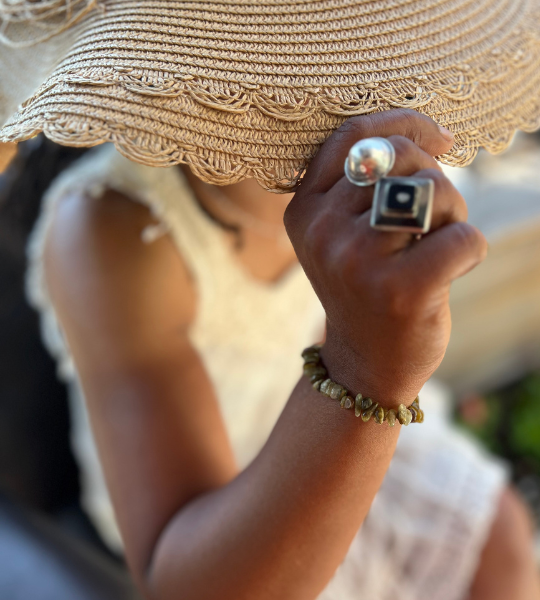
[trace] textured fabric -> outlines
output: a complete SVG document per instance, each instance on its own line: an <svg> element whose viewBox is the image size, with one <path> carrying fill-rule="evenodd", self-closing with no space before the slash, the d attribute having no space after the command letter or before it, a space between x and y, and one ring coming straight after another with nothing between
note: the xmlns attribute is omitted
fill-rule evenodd
<svg viewBox="0 0 540 600"><path fill-rule="evenodd" d="M121 545L94 448L81 393L76 380L76 372L47 295L42 272L43 242L56 200L70 189L84 190L89 196L98 196L107 185L149 206L161 223L140 233L147 244L168 232L195 279L200 303L190 338L205 363L216 390L234 451L241 467L245 467L263 446L302 369L301 349L320 338L324 320L323 310L300 267L292 269L276 284L259 283L244 272L226 246L222 231L202 213L178 169L157 170L134 164L107 146L92 152L60 177L46 196L42 213L29 247L28 293L33 304L41 311L45 343L58 361L60 376L71 386L75 448L83 473L83 503L105 538L118 549ZM420 397L427 421L421 426L403 428L391 466L367 518L338 571L321 596L323 600L464 600L506 479L505 467L484 455L475 444L449 426L447 393L438 384L429 381Z"/></svg>
<svg viewBox="0 0 540 600"><path fill-rule="evenodd" d="M453 165L468 165L482 146L496 153L508 145L516 129L532 131L540 127L540 0L201 0L46 0L0 0L0 127L0 141L21 141L41 131L58 143L88 147L109 141L132 160L156 167L187 162L200 178L218 185L253 176L269 189L291 190L318 148L348 117L399 107L415 108L456 133L456 144L442 160Z"/></svg>

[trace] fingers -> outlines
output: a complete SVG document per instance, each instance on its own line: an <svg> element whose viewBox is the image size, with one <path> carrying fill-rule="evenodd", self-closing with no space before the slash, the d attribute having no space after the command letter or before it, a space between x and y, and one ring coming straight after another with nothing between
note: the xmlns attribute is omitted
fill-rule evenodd
<svg viewBox="0 0 540 600"><path fill-rule="evenodd" d="M442 227L409 247L400 257L403 262L404 276L420 293L424 289L439 286L444 290L454 280L466 274L484 260L487 254L487 241L481 232L473 226L463 222L456 222L449 225Z"/></svg>
<svg viewBox="0 0 540 600"><path fill-rule="evenodd" d="M409 109L395 109L349 119L325 142L312 162L305 175L301 187L310 193L326 192L342 177L345 160L352 145L362 139L370 137L389 137L393 135L399 135L409 139L416 144L429 155L436 156L448 152L453 144L453 139L445 136L437 124L431 118Z"/></svg>
<svg viewBox="0 0 540 600"><path fill-rule="evenodd" d="M422 170L431 169L440 171L442 174L442 169L438 163L433 157L414 142L406 137L399 135L393 135L388 138L396 150L396 161L393 168L387 176L411 176Z"/></svg>
<svg viewBox="0 0 540 600"><path fill-rule="evenodd" d="M414 177L429 179L433 180L435 184L435 193L430 233L450 223L459 222L466 222L468 217L468 210L467 205L463 197L448 178L439 170L428 169L417 172Z"/></svg>
<svg viewBox="0 0 540 600"><path fill-rule="evenodd" d="M379 254L392 253L408 246L411 240L411 233L399 233L379 232L369 228L369 210L372 205L374 186L358 187L349 182L345 176L342 168L340 180L326 193L310 193L302 186L289 205L285 214L285 223L289 235L297 252L301 252L302 239L308 228L325 229L325 235L335 235L340 237L353 226L358 235L362 235L375 245ZM436 160L409 139L399 135L388 136L396 151L396 162L389 176L415 176L434 179L435 185L435 204L432 222L434 229L454 220L467 220L467 208L463 199L444 175ZM357 222L357 218L365 212L362 222Z"/></svg>
<svg viewBox="0 0 540 600"><path fill-rule="evenodd" d="M324 223L330 233L337 235L340 231L345 231L344 223L346 218L349 222L353 214L360 215L355 226L355 234L363 239L363 242L372 246L374 252L379 256L390 255L405 249L411 245L412 237L410 232L399 232L381 231L371 228L370 222L371 214L372 192L366 192L366 188L358 188L361 193L348 192L348 186L355 188L345 177L325 197L328 215ZM449 224L459 222L467 222L468 208L463 197L444 174L438 166L436 168L429 168L413 173L414 177L433 180L435 185L434 200L430 232L433 232ZM411 164L420 159L412 154ZM408 163L404 162L403 169L408 169ZM334 196L334 189L339 192Z"/></svg>

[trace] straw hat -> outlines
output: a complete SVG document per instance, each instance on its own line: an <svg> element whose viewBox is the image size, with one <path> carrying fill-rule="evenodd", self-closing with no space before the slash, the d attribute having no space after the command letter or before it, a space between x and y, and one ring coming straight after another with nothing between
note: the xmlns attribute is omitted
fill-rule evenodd
<svg viewBox="0 0 540 600"><path fill-rule="evenodd" d="M112 141L122 154L152 167L189 163L198 176L209 183L224 184L255 176L266 188L290 190L323 141L350 116L406 106L426 113L456 134L456 146L440 160L451 165L468 165L482 146L495 153L507 147L516 129L531 131L540 128L540 0L36 0L0 0L0 141L21 141L42 131L51 139L64 145L89 146Z"/></svg>

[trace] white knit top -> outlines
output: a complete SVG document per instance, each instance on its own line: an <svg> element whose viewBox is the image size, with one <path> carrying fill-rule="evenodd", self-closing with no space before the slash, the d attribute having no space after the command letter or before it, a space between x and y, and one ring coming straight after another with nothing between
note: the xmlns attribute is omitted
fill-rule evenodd
<svg viewBox="0 0 540 600"><path fill-rule="evenodd" d="M196 283L198 302L196 318L189 335L214 384L225 423L240 468L245 467L262 448L302 371L301 350L323 336L324 312L300 266L292 269L276 283L267 284L254 280L240 265L225 240L224 232L203 213L179 169L151 169L126 160L110 146L101 146L84 157L57 179L44 198L42 212L29 244L28 297L40 313L45 344L58 362L59 375L70 387L73 448L81 470L83 505L107 543L120 550L121 543L97 456L75 368L51 304L44 281L42 263L43 245L55 202L69 191L80 190L96 198L109 186L148 206L161 224L141 231L142 243L150 243L162 235L170 235ZM447 393L438 384L429 381L420 397L426 417L425 425L403 428L391 466L367 518L343 562L319 600L464 600L490 527L501 489L507 478L505 466L486 456L474 443L449 426Z"/></svg>

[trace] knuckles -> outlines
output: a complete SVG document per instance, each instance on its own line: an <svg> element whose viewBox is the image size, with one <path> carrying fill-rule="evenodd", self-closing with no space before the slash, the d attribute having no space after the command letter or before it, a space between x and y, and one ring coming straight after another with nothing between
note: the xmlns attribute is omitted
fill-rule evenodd
<svg viewBox="0 0 540 600"><path fill-rule="evenodd" d="M417 177L431 179L435 182L435 195L440 197L444 196L448 202L445 211L454 218L451 220L462 221L466 221L468 216L468 208L464 198L455 187L448 177L444 173L441 169L424 169L416 174Z"/></svg>
<svg viewBox="0 0 540 600"><path fill-rule="evenodd" d="M431 168L429 169L425 169L417 173L417 176L433 180L438 191L445 191L449 189L453 186L450 181L442 171L435 168Z"/></svg>
<svg viewBox="0 0 540 600"><path fill-rule="evenodd" d="M342 124L340 128L334 132L332 136L334 140L339 143L341 139L348 141L352 139L361 140L376 135L370 127L371 123L365 115L361 115L350 118Z"/></svg>
<svg viewBox="0 0 540 600"><path fill-rule="evenodd" d="M400 135L393 135L388 137L388 139L392 144L397 154L406 153L409 149L412 143L409 139L404 136Z"/></svg>
<svg viewBox="0 0 540 600"><path fill-rule="evenodd" d="M295 225L296 217L295 219L296 206L295 197L287 206L285 210L283 219L285 228L288 235L292 240L295 235Z"/></svg>
<svg viewBox="0 0 540 600"><path fill-rule="evenodd" d="M413 298L414 289L405 281L395 269L388 268L371 272L368 281L374 303L380 312L384 312L384 314L393 319L409 318L417 306Z"/></svg>
<svg viewBox="0 0 540 600"><path fill-rule="evenodd" d="M320 211L311 221L307 227L303 237L303 244L304 250L309 256L311 261L321 264L325 263L330 255L331 245L333 241L333 237L331 233L332 214L328 211Z"/></svg>
<svg viewBox="0 0 540 600"><path fill-rule="evenodd" d="M442 170L435 168L428 169L425 169L414 175L420 178L429 179L433 180L435 187L435 195L445 195L452 194L461 197L454 186ZM465 201L461 198L463 202Z"/></svg>
<svg viewBox="0 0 540 600"><path fill-rule="evenodd" d="M335 254L332 262L334 273L341 281L344 287L352 290L361 295L364 300L370 304L377 313L382 313L393 319L409 318L420 305L415 301L416 292L412 285L402 276L400 270L388 264L386 260L379 260L372 256L367 260L365 250L360 241L342 244Z"/></svg>
<svg viewBox="0 0 540 600"><path fill-rule="evenodd" d="M366 254L362 239L357 237L349 241L345 241L337 247L333 255L333 262L335 271L339 274L340 279L344 282L346 286L361 288L365 288L367 284L368 272L365 267L364 262Z"/></svg>
<svg viewBox="0 0 540 600"><path fill-rule="evenodd" d="M488 250L488 243L484 235L475 227L467 223L462 222L454 224L453 234L456 238L455 243L464 247L472 254L476 255L479 263L481 262L486 258Z"/></svg>
<svg viewBox="0 0 540 600"><path fill-rule="evenodd" d="M306 224L306 220L311 217L310 207L316 203L317 198L317 194L309 194L307 198L305 192L300 188L287 206L284 213L283 220L286 231L291 241L295 247L297 242L301 236L301 232L305 230Z"/></svg>

